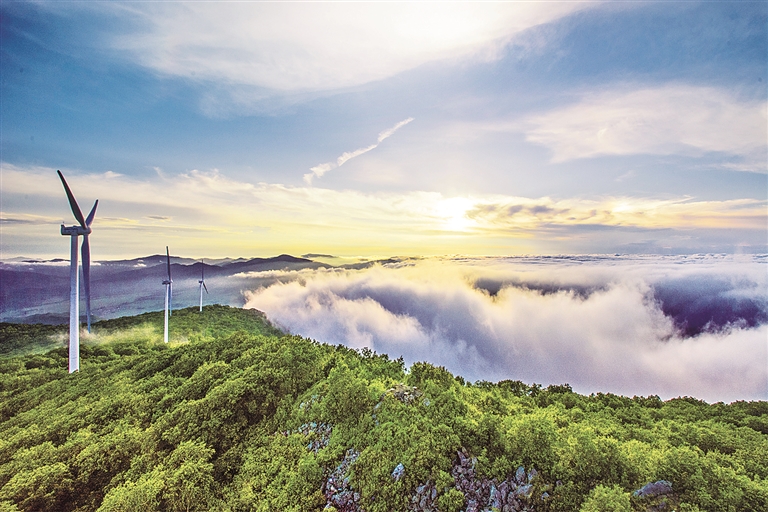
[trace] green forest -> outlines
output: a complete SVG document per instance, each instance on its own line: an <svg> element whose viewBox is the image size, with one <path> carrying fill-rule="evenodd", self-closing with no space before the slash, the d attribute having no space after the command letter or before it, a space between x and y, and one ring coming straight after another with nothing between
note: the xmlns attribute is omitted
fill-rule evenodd
<svg viewBox="0 0 768 512"><path fill-rule="evenodd" d="M574 393L568 384L544 386L514 380L469 382L425 361L411 365L365 349L359 351L282 333L256 311L209 305L201 314L193 308L173 312L170 344L162 343L162 312L99 322L81 341L81 372L67 374L66 326L0 325L0 511L329 511L344 512L441 511L768 511L768 401L707 404L694 398L627 397L600 393L587 396Z"/></svg>

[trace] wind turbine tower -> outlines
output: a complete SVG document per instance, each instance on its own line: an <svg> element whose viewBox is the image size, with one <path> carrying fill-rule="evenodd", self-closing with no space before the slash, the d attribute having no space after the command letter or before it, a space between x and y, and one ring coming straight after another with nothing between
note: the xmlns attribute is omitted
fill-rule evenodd
<svg viewBox="0 0 768 512"><path fill-rule="evenodd" d="M199 281L200 287L200 307L199 311L202 312L203 304L203 290L204 288L207 295L208 291L204 281L204 260L202 260L201 263L201 280Z"/></svg>
<svg viewBox="0 0 768 512"><path fill-rule="evenodd" d="M164 342L168 344L168 326L170 310L171 306L172 286L171 272L169 250L166 246L167 262L167 279L162 282L166 287L165 300L164 325Z"/></svg>
<svg viewBox="0 0 768 512"><path fill-rule="evenodd" d="M71 237L70 278L70 310L69 341L69 357L68 366L69 374L79 370L79 283L78 260L78 237L83 235L83 243L81 248L83 273L83 280L86 302L86 311L88 332L90 332L91 321L90 302L90 256L89 235L92 231L91 227L98 203L96 200L87 218L84 218L81 210L62 173L56 170L64 187L72 211L79 225L68 227L61 225L61 235Z"/></svg>

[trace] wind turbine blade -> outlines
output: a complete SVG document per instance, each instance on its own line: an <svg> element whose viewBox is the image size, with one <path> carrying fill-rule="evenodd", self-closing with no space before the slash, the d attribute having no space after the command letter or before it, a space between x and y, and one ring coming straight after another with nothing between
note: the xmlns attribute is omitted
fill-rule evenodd
<svg viewBox="0 0 768 512"><path fill-rule="evenodd" d="M201 280L204 280L204 260L202 260L201 263Z"/></svg>
<svg viewBox="0 0 768 512"><path fill-rule="evenodd" d="M67 183L60 170L56 170L59 176L65 189L72 211L76 219L80 224L82 228L86 229L86 223L82 213L76 200Z"/></svg>
<svg viewBox="0 0 768 512"><path fill-rule="evenodd" d="M91 331L91 319L90 296L90 252L89 237L87 234L83 236L83 242L81 248L84 292L85 296L86 306L87 327L89 334Z"/></svg>
<svg viewBox="0 0 768 512"><path fill-rule="evenodd" d="M207 294L208 292L208 291L206 286L204 282L203 281L202 285L206 292Z"/></svg>
<svg viewBox="0 0 768 512"><path fill-rule="evenodd" d="M169 301L169 315L173 314L172 313L172 281L169 285L168 289Z"/></svg>
<svg viewBox="0 0 768 512"><path fill-rule="evenodd" d="M92 224L98 204L98 200L96 200L87 218L86 219L86 225L88 228Z"/></svg>

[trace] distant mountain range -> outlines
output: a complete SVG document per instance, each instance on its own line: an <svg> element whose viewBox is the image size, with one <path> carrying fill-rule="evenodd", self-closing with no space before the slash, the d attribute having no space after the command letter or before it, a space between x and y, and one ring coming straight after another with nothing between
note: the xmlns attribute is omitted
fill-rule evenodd
<svg viewBox="0 0 768 512"><path fill-rule="evenodd" d="M178 308L192 306L199 303L199 279L204 264L206 285L210 293L204 295L204 304L216 303L238 307L245 304L243 292L272 284L280 280L280 275L270 271L294 271L304 269L329 268L329 264L284 254L271 258L231 258L198 260L171 256L171 270L173 281L173 305ZM0 322L60 324L68 322L69 300L69 261L64 259L42 260L26 258L14 258L0 262ZM106 319L163 309L164 296L162 281L165 277L166 256L161 254L125 260L97 261L91 266L92 295L92 310L95 319Z"/></svg>

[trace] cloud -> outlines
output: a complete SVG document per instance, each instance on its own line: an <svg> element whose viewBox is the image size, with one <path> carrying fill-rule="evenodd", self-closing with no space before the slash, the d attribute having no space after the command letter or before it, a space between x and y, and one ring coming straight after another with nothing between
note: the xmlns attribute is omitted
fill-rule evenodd
<svg viewBox="0 0 768 512"><path fill-rule="evenodd" d="M378 146L378 144L374 144L364 148L360 148L356 150L349 152L345 152L337 158L336 166L341 166L349 160L370 151Z"/></svg>
<svg viewBox="0 0 768 512"><path fill-rule="evenodd" d="M558 162L604 155L654 154L660 155L677 154L699 155L708 152L719 152L738 156L748 160L733 168L766 173L767 107L765 101L739 99L730 91L716 88L681 84L667 84L662 86L626 88L585 94L576 103L529 117L525 123L526 140L548 147L553 153L552 161Z"/></svg>
<svg viewBox="0 0 768 512"><path fill-rule="evenodd" d="M390 128L380 133L377 139L377 143L372 145L349 152L345 152L337 158L336 162L331 162L320 164L310 169L313 172L304 175L304 181L311 185L314 177L320 177L329 171L342 165L351 159L361 155L376 148L384 140L388 138L401 128L414 120L411 116Z"/></svg>
<svg viewBox="0 0 768 512"><path fill-rule="evenodd" d="M138 28L113 39L112 46L125 52L141 64L162 74L234 86L251 85L256 93L261 89L290 92L327 90L359 85L386 78L433 60L472 58L494 59L506 42L525 29L554 21L577 11L593 7L595 3L575 2L541 3L490 3L378 2L348 3L233 2L215 5L202 2L170 3L115 3L89 7L124 17L133 13Z"/></svg>
<svg viewBox="0 0 768 512"><path fill-rule="evenodd" d="M768 202L755 199L745 199L725 201L696 201L690 198L660 199L632 197L605 197L598 200L578 199L524 198L516 197L500 198L488 197L476 199L466 213L478 229L523 230L557 226L630 227L650 229L665 229L673 226L702 227L723 227L755 229L763 229L768 218L765 208Z"/></svg>
<svg viewBox="0 0 768 512"><path fill-rule="evenodd" d="M413 255L510 253L639 252L629 244L643 242L643 251L664 252L731 252L740 244L746 252L766 251L766 200L746 199L703 201L687 197L664 198L622 197L570 198L532 198L498 195L448 196L435 192L418 191L377 193L238 181L215 169L172 175L163 173L144 178L124 176L112 177L66 170L67 179L81 204L90 204L96 197L100 200L92 242L104 241L118 255L133 255L167 245L170 236L178 250L199 253L216 246L216 257L239 255L321 252L344 255L389 256L393 254ZM56 223L72 217L54 168L22 168L3 163L3 217L10 219L32 219L24 216L33 203L35 214ZM45 225L3 223L3 249L11 254L44 255L38 247L47 246L58 252L58 229L51 230ZM141 238L128 239L126 231L141 231ZM195 233L184 239L177 238L180 232Z"/></svg>
<svg viewBox="0 0 768 512"><path fill-rule="evenodd" d="M61 220L59 218L29 214L22 214L24 213L9 215L0 211L0 223L7 224L32 225L45 225L58 224Z"/></svg>
<svg viewBox="0 0 768 512"><path fill-rule="evenodd" d="M408 363L425 359L473 380L517 379L547 384L568 382L581 392L609 391L624 394L657 394L666 398L688 394L711 401L768 398L767 294L764 259L704 258L593 258L534 258L403 261L395 268L379 266L360 271L296 273L275 284L246 293L248 307L265 311L269 318L299 334L330 343L341 343L355 348L368 347L395 357L403 355ZM723 317L694 335L681 328L669 289L692 295L711 289L718 294L720 306L743 304L747 296L762 316L756 316L746 308L732 307L733 316ZM482 278L504 283L492 294L476 284ZM706 314L708 305L683 314L691 318Z"/></svg>
<svg viewBox="0 0 768 512"><path fill-rule="evenodd" d="M397 130L406 125L414 120L412 117L410 117L402 121L401 121L394 126L388 129L383 131L379 134L377 139L378 143L380 143L387 138L394 134Z"/></svg>

